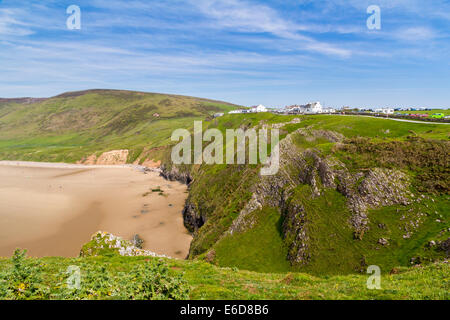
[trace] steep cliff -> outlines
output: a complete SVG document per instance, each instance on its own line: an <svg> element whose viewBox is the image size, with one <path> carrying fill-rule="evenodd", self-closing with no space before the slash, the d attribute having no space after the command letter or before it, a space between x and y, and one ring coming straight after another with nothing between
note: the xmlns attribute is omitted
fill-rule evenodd
<svg viewBox="0 0 450 320"><path fill-rule="evenodd" d="M445 180L448 176L448 142L440 140L420 139L405 137L402 141L348 138L342 133L298 121L281 123L252 122L254 127L272 127L287 131L280 143L280 170L274 176L259 176L259 166L216 165L185 169L173 168L165 174L169 179L190 180L190 193L183 214L186 226L194 235L189 257L203 257L208 261L226 266L238 266L251 269L272 271L271 266L276 264L271 257L273 250L279 251L272 256L288 260L290 267L283 265L278 268L337 273L359 271L366 263L377 263L388 268L397 264L409 264L414 255L422 256L431 261L445 256L445 251L427 247L427 241L444 230L443 240L447 234L448 216L448 187ZM418 190L426 183L432 186L427 194ZM262 224L278 220L272 228ZM265 255L267 261L259 262L259 256ZM424 155L425 150L434 150L429 155ZM250 128L249 121L244 121L246 128ZM242 123L237 123L233 126L242 127Z"/></svg>

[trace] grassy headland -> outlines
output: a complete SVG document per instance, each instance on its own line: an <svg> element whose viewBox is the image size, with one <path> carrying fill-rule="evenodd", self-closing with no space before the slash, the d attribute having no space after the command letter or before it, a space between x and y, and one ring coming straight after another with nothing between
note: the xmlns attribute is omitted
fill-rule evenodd
<svg viewBox="0 0 450 320"><path fill-rule="evenodd" d="M190 298L233 299L448 299L448 264L443 261L449 256L450 222L450 201L449 126L440 124L400 122L377 118L327 115L285 116L268 113L228 115L213 120L212 113L234 109L234 105L194 98L116 91L94 91L68 94L28 105L16 102L0 103L0 159L75 162L89 155L116 149L130 149L128 162L133 162L142 155L163 161L164 171L172 177L190 181L189 196L184 213L185 224L194 235L188 261L167 260L170 275L183 274L188 285ZM259 165L172 165L169 156L171 148L170 135L175 128L192 128L194 120L205 120L203 129L216 128L225 133L226 129L276 127L280 129L283 162L278 175L266 178L259 176ZM42 265L43 282L48 287L64 279L57 273L72 264L81 264L93 270L108 269L119 289L122 279L119 272L128 272L132 266L144 263L146 258L119 257L113 255L73 259L51 258L30 260ZM365 287L368 265L379 265L383 274L382 290L370 291ZM4 270L10 268L11 262L2 259L0 266ZM100 293L86 298L110 298L99 289Z"/></svg>

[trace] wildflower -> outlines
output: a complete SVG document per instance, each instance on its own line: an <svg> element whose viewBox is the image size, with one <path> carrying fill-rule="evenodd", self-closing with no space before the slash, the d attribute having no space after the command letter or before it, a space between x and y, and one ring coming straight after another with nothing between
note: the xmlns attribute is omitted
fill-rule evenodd
<svg viewBox="0 0 450 320"><path fill-rule="evenodd" d="M18 291L20 292L24 292L26 288L26 285L23 283L21 283L18 287Z"/></svg>

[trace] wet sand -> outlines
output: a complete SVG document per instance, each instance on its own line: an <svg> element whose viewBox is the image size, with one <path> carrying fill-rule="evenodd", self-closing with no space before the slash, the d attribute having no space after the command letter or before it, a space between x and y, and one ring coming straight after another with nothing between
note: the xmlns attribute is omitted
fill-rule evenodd
<svg viewBox="0 0 450 320"><path fill-rule="evenodd" d="M187 187L181 183L165 181L157 172L144 173L136 168L125 166L91 166L10 162L0 162L0 256L11 256L15 248L27 249L29 255L37 257L50 256L77 257L83 243L90 240L91 235L99 230L108 232L129 240L137 233L145 241L144 249L178 258L186 258L192 238L184 227L181 213L187 194ZM164 191L162 195L151 190L159 187Z"/></svg>

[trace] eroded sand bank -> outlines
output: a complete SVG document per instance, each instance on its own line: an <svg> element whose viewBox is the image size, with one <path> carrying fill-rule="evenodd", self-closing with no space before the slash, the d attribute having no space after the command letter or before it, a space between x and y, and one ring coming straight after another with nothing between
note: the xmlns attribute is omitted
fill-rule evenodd
<svg viewBox="0 0 450 320"><path fill-rule="evenodd" d="M31 257L54 256L77 257L82 244L90 240L91 235L100 229L129 240L137 233L145 241L144 248L153 252L179 258L186 258L192 238L184 227L181 213L187 194L187 187L179 183L166 181L156 172L145 173L135 168L124 166L90 166L12 162L0 162L0 256L11 256L15 248L26 248ZM159 188L163 191L163 195L151 190Z"/></svg>

